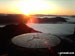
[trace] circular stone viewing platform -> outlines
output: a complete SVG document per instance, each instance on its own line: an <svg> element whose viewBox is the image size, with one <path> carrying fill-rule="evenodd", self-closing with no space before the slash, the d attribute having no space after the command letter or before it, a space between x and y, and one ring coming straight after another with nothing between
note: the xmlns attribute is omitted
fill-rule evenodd
<svg viewBox="0 0 75 56"><path fill-rule="evenodd" d="M47 33L26 33L28 34L24 34L13 37L11 40L13 44L21 47L30 48L48 48L48 46L53 47L58 45L58 43L59 45L61 41L60 38L57 37L57 36Z"/></svg>

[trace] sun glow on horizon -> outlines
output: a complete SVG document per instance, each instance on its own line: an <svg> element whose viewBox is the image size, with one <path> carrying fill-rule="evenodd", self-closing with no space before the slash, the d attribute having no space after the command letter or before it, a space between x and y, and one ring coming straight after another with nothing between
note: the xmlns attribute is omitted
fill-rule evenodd
<svg viewBox="0 0 75 56"><path fill-rule="evenodd" d="M47 13L50 8L52 10L53 9L53 5L47 2L48 1L40 0L35 1L37 0L32 0L30 1L26 1L28 2L21 1L23 2L18 3L18 7L19 9L22 13L27 15L32 14L41 14L45 13L46 14L45 12L47 11Z"/></svg>
<svg viewBox="0 0 75 56"><path fill-rule="evenodd" d="M28 16L31 15L39 14L43 14L47 15L45 14L50 15L75 15L75 7L72 5L75 5L75 0L70 1L70 0L69 1L65 0L60 1L62 0L58 1L60 0L9 0L11 1L5 0L0 0L0 14L23 14ZM71 8L70 9L70 7L71 7Z"/></svg>

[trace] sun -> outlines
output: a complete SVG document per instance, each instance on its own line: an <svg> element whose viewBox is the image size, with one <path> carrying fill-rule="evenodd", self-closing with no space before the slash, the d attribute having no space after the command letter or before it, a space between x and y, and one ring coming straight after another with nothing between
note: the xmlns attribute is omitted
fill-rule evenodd
<svg viewBox="0 0 75 56"><path fill-rule="evenodd" d="M20 10L22 13L27 15L32 14L39 14L51 8L53 6L50 6L48 2L41 0L33 0L29 1L24 1L26 2L23 1L18 4L18 6Z"/></svg>
<svg viewBox="0 0 75 56"><path fill-rule="evenodd" d="M23 14L28 15L29 15L29 11L27 10L24 11L23 9L22 12L23 10Z"/></svg>
<svg viewBox="0 0 75 56"><path fill-rule="evenodd" d="M30 14L29 15L29 10L22 9L22 13L25 15L29 16Z"/></svg>

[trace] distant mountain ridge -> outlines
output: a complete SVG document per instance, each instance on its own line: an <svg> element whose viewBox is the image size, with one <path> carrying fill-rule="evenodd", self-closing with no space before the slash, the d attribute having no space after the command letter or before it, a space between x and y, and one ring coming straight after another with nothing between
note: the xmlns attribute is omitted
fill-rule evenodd
<svg viewBox="0 0 75 56"><path fill-rule="evenodd" d="M0 23L8 23L15 22L13 23L18 22L24 21L25 22L26 22L26 18L28 18L24 15L3 15L5 16L0 16ZM52 23L59 22L66 22L65 18L59 17L55 17L57 18L46 18L40 19L42 18L36 18L40 21L37 23L49 23L52 22L50 23L54 22Z"/></svg>
<svg viewBox="0 0 75 56"><path fill-rule="evenodd" d="M36 17L35 19L40 20L37 22L33 22L36 23L54 23L52 24L57 23L69 23L74 24L75 22L67 22L67 19L69 18L64 18L63 16L51 15L44 15L41 14L37 15L30 15ZM25 18L29 18L25 15L19 14L0 14L0 24L7 24L18 23L22 21L26 23L26 21L29 20ZM51 17L50 18L50 16L51 16Z"/></svg>
<svg viewBox="0 0 75 56"><path fill-rule="evenodd" d="M6 23L15 23L23 21L27 21L23 19L28 18L24 15L18 14L14 15L8 14L10 15L1 15L0 18L0 23L3 23L1 24Z"/></svg>
<svg viewBox="0 0 75 56"><path fill-rule="evenodd" d="M67 22L66 19L67 18L58 17L54 17L56 18L41 18L43 19L39 18L37 19L40 20L39 23L54 23L63 22Z"/></svg>

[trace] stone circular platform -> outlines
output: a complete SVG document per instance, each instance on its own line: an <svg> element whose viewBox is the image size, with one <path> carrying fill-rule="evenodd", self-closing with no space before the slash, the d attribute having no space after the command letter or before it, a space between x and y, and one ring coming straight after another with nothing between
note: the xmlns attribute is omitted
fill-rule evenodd
<svg viewBox="0 0 75 56"><path fill-rule="evenodd" d="M28 34L24 34L13 37L11 40L13 44L21 47L32 48L48 48L48 46L53 47L58 45L61 41L57 36L47 33L26 33Z"/></svg>

